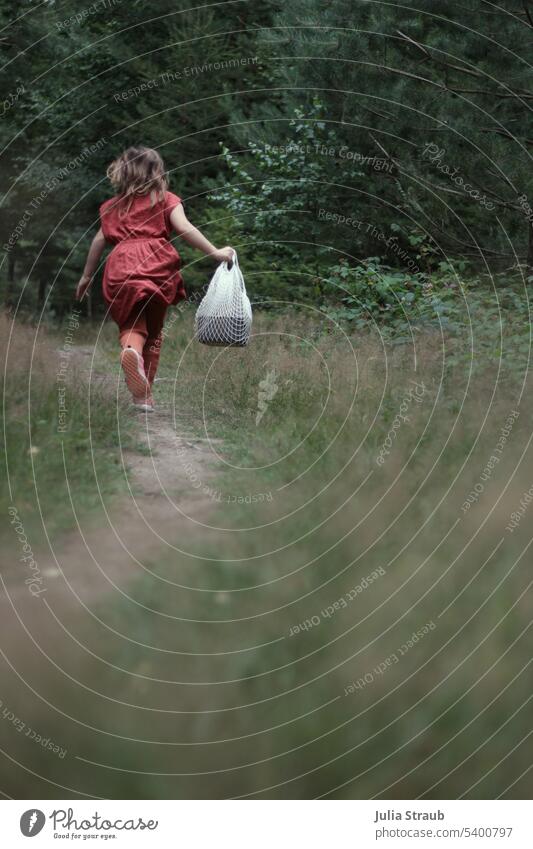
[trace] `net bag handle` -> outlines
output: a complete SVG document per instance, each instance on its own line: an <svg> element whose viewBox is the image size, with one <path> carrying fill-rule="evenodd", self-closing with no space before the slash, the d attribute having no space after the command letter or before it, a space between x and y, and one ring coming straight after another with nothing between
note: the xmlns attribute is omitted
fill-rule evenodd
<svg viewBox="0 0 533 849"><path fill-rule="evenodd" d="M233 248L233 255L232 264L234 264L239 270L239 265L238 260L237 253ZM228 264L229 263L225 262L226 267L228 268Z"/></svg>
<svg viewBox="0 0 533 849"><path fill-rule="evenodd" d="M245 289L243 276L240 270L237 253L234 249L233 254L232 265L234 265L237 271L240 284L241 291L244 293ZM227 262L222 263L228 271L230 270Z"/></svg>

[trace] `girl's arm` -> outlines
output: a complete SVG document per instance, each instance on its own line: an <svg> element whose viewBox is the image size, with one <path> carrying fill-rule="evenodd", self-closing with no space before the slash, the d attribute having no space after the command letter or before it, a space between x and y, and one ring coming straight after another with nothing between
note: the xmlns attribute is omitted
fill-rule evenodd
<svg viewBox="0 0 533 849"><path fill-rule="evenodd" d="M189 222L185 214L182 204L180 202L172 211L170 217L170 221L174 230L189 244L194 247L213 257L218 262L226 262L231 265L233 258L234 249L229 246L219 249L215 248L203 234L194 226Z"/></svg>
<svg viewBox="0 0 533 849"><path fill-rule="evenodd" d="M76 296L77 300L81 300L84 295L91 285L94 274L98 266L101 256L106 245L106 242L101 227L94 237L90 246L84 270L77 287L76 292Z"/></svg>

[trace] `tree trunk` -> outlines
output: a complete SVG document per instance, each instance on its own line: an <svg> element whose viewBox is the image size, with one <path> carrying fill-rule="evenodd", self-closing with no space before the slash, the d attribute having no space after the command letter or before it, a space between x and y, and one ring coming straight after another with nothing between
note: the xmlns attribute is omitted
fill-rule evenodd
<svg viewBox="0 0 533 849"><path fill-rule="evenodd" d="M38 306L41 310L44 304L46 290L46 279L44 276L39 279L38 292Z"/></svg>
<svg viewBox="0 0 533 849"><path fill-rule="evenodd" d="M528 274L533 274L533 220L528 223L528 250L526 263L527 267Z"/></svg>
<svg viewBox="0 0 533 849"><path fill-rule="evenodd" d="M5 295L5 306L8 307L12 306L14 299L15 266L16 262L14 252L11 250L8 255L7 278L7 283Z"/></svg>

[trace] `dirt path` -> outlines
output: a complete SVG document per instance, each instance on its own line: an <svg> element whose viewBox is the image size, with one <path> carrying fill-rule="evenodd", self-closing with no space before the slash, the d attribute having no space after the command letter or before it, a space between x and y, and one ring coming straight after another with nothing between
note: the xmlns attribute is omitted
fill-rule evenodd
<svg viewBox="0 0 533 849"><path fill-rule="evenodd" d="M68 606L93 605L108 593L126 592L129 585L151 569L161 559L168 563L183 557L179 549L188 551L192 540L198 545L206 531L204 524L213 507L213 500L208 491L217 463L209 442L199 438L182 422L175 422L170 405L155 401L158 409L152 414L130 411L138 421L140 450L129 450L122 453L122 468L117 465L117 473L126 476L128 494L118 499L103 499L96 515L76 516L78 527L66 534L50 538L48 550L34 551L46 590L41 597L54 607L59 602L66 602ZM35 614L48 605L37 605L20 579L18 563L12 579L7 575L8 598L3 595L1 605L26 608L31 605ZM93 350L91 346L79 346L74 353L79 372L87 379L91 369ZM116 376L107 374L105 367L92 365L91 379L109 380L110 398L116 393Z"/></svg>

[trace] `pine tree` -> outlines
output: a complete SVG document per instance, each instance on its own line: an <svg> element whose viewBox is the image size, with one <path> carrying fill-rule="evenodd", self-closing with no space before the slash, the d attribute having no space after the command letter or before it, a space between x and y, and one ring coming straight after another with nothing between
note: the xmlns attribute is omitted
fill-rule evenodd
<svg viewBox="0 0 533 849"><path fill-rule="evenodd" d="M254 144L286 145L292 141L291 120L299 109L300 120L324 124L337 156L310 149L300 175L312 174L323 203L337 220L350 215L365 224L350 233L309 216L308 225L315 241L356 255L381 252L374 235L396 231L407 247L427 240L436 259L451 255L471 258L481 265L527 257L533 262L533 235L526 213L533 194L530 159L533 136L530 117L532 98L528 61L533 37L533 5L530 1L517 11L516 3L454 2L407 2L399 6L355 0L318 4L312 0L295 0L285 6L261 41L264 52L269 49L274 82L284 94L270 115L255 113L260 122L247 134ZM263 162L261 181L268 185L269 171ZM318 99L323 104L320 116L312 113ZM356 160L362 167L349 169ZM387 164L376 168L376 159Z"/></svg>

